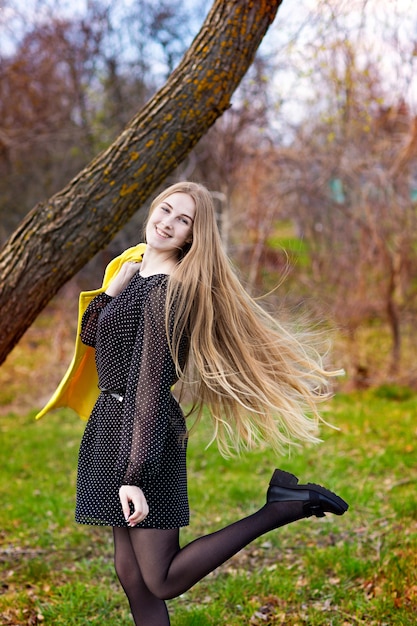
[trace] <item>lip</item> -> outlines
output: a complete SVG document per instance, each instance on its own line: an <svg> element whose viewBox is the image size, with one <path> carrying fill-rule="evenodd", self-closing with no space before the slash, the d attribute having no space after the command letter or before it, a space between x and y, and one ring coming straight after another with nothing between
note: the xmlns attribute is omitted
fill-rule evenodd
<svg viewBox="0 0 417 626"><path fill-rule="evenodd" d="M155 226L155 231L158 236L164 239L167 239L171 237L169 234L157 228L159 227Z"/></svg>

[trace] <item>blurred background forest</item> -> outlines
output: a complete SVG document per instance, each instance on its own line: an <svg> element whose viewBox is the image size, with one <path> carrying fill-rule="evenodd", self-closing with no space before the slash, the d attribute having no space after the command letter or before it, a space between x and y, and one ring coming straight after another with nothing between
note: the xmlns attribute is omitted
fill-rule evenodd
<svg viewBox="0 0 417 626"><path fill-rule="evenodd" d="M233 104L168 180L189 179L205 183L215 194L223 240L248 289L257 296L274 289L271 302L290 313L307 314L332 333L335 343L335 362L346 369L345 389L389 383L417 388L416 348L417 282L417 86L414 76L417 59L417 6L410 0L301 0L295 4L284 0L251 68L232 100ZM0 246L34 205L58 191L101 150L109 145L134 115L166 80L197 33L211 5L210 0L25 0L0 0ZM70 359L75 330L78 290L98 287L106 263L121 250L142 240L140 220L134 218L102 253L62 289L21 342L34 350L33 363L20 344L12 353L1 379L10 392L3 395L2 404L13 401L13 379L36 371L46 400Z"/></svg>

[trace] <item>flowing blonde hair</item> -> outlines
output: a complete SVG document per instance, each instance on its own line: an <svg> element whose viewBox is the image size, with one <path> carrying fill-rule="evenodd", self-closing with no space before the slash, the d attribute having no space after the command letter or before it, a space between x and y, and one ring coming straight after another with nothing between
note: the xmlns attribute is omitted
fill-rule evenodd
<svg viewBox="0 0 417 626"><path fill-rule="evenodd" d="M194 400L192 411L197 411L197 422L205 405L209 408L214 424L214 435L221 453L226 456L265 441L279 452L290 443L317 442L319 423L323 421L317 409L317 403L329 397L329 379L342 372L325 370L321 355L301 336L286 329L270 315L245 291L224 251L215 217L214 204L210 192L202 185L192 182L179 182L166 189L152 203L149 214L168 196L177 192L188 194L194 201L196 209L191 242L181 252L179 261L170 278L167 297L167 325L169 320L170 311L174 310L173 335L170 348L181 380L191 384ZM189 335L190 344L187 371L182 371L179 364L180 339L185 332Z"/></svg>

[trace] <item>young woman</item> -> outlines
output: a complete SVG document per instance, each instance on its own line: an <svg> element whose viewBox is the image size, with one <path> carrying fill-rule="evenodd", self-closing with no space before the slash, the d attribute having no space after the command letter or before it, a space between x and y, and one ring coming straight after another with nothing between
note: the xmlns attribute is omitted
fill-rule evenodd
<svg viewBox="0 0 417 626"><path fill-rule="evenodd" d="M179 595L256 538L266 532L311 515L322 516L327 512L342 515L349 507L341 498L324 488L313 484L300 485L295 476L276 469L271 479L265 505L255 513L180 549L179 528L189 523L186 468L187 429L182 411L171 391L175 382L187 380L194 393L198 410L207 405L214 420L214 436L223 452L252 446L264 439L278 450L293 441L315 442L320 419L316 405L326 394L330 373L325 370L318 355L264 312L242 288L221 246L211 195L204 186L181 181L160 194L152 203L146 227L146 249L141 263L125 262L107 287L91 301L82 318L81 341L95 349L100 394L89 419L80 448L77 487L76 519L79 523L113 526L116 572L128 598L136 626L162 626L170 624L165 600Z"/></svg>

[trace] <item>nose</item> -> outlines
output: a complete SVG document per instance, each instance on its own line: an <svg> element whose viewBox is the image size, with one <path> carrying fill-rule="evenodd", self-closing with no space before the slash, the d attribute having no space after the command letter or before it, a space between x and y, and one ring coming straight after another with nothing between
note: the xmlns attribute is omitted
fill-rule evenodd
<svg viewBox="0 0 417 626"><path fill-rule="evenodd" d="M161 222L165 227L170 228L172 227L172 219L171 215L166 215L162 218Z"/></svg>

